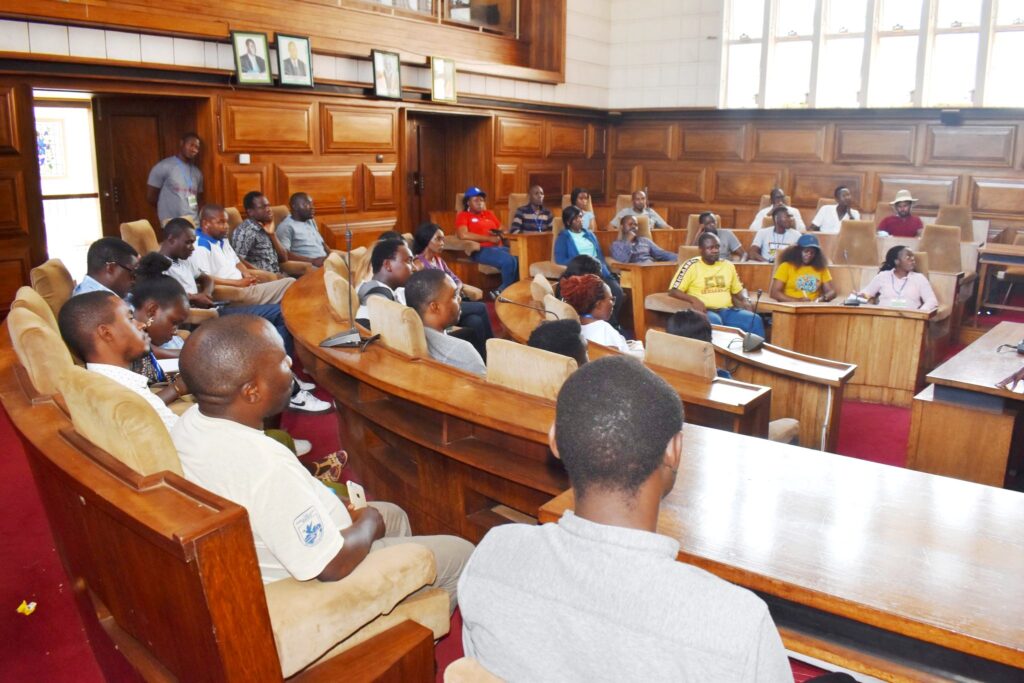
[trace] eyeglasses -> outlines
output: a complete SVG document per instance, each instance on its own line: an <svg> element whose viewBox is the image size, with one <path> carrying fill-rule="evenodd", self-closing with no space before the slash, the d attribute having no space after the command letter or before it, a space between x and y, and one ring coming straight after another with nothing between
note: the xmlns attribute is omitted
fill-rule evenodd
<svg viewBox="0 0 1024 683"><path fill-rule="evenodd" d="M122 268L128 272L132 280L136 279L136 271L137 267L129 267L125 265L115 261L106 262L106 265L114 265L118 266Z"/></svg>

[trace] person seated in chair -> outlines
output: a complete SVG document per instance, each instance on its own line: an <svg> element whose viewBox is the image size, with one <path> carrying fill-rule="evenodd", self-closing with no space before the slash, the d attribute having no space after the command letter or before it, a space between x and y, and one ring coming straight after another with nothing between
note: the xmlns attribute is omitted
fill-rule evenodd
<svg viewBox="0 0 1024 683"><path fill-rule="evenodd" d="M307 193L299 192L292 195L289 200L290 213L276 229L277 239L287 253L287 260L310 263L315 267L321 267L329 251L320 233L315 216L315 207L312 198Z"/></svg>
<svg viewBox="0 0 1024 683"><path fill-rule="evenodd" d="M795 245L787 248L778 258L779 264L773 276L769 295L777 301L790 302L827 302L835 298L836 294L828 267L828 260L821 249L817 237L811 234L803 234Z"/></svg>
<svg viewBox="0 0 1024 683"><path fill-rule="evenodd" d="M627 341L624 336L611 326L608 322L613 310L612 293L608 286L596 275L588 274L579 276L572 276L561 281L560 291L563 300L573 308L579 316L583 336L588 340L643 358L644 352L642 343L634 340Z"/></svg>
<svg viewBox="0 0 1024 683"><path fill-rule="evenodd" d="M764 218L770 215L774 208L785 205L785 192L780 188L773 188L769 195L770 201L768 205L762 209L758 211L748 229L755 230L759 230L763 228ZM793 207L787 206L786 209L793 219L793 223L796 229L801 232L805 231L806 227L803 221L799 210Z"/></svg>
<svg viewBox="0 0 1024 683"><path fill-rule="evenodd" d="M359 510L347 509L330 489L310 475L288 450L262 432L263 420L288 406L291 377L290 361L279 336L265 320L248 315L207 321L189 339L181 355L181 370L198 403L184 414L171 433L185 478L244 507L248 513L263 582L270 583L283 579L337 581L349 575L370 552L401 543L419 543L434 552L438 575L433 585L449 591L451 609L455 608L457 580L474 547L468 541L452 536L412 536L407 515L393 504L373 502Z"/></svg>
<svg viewBox="0 0 1024 683"><path fill-rule="evenodd" d="M113 293L122 298L127 296L135 277L135 271L139 262L139 255L135 248L123 240L115 237L103 237L93 242L86 253L87 273L83 280L74 288L72 297L88 292L101 291Z"/></svg>
<svg viewBox="0 0 1024 683"><path fill-rule="evenodd" d="M770 263L775 261L778 253L799 240L801 233L793 228L793 219L786 206L780 206L772 209L770 213L774 223L773 227L765 228L759 230L752 241L748 254L751 260Z"/></svg>
<svg viewBox="0 0 1024 683"><path fill-rule="evenodd" d="M553 217L552 211L543 206L544 196L544 189L539 185L534 185L529 189L528 198L528 204L517 208L511 223L511 233L532 232L548 232L552 231Z"/></svg>
<svg viewBox="0 0 1024 683"><path fill-rule="evenodd" d="M269 201L261 192L251 191L244 196L243 203L247 218L233 230L230 238L231 246L246 267L275 274L281 274L281 262L287 261L287 251L280 243L274 231L268 227L273 225L273 214Z"/></svg>
<svg viewBox="0 0 1024 683"><path fill-rule="evenodd" d="M176 336L179 326L183 325L188 317L190 310L187 294L178 282L162 273L148 273L143 269L133 286L128 298L136 321L141 322L150 338L151 351L134 363L131 370L147 376L151 384L166 381L166 376L158 361L178 358L183 340ZM181 345L169 343L176 338L182 341Z"/></svg>
<svg viewBox="0 0 1024 683"><path fill-rule="evenodd" d="M666 322L666 332L669 334L712 343L713 333L711 324L706 314L691 309L679 311L672 314ZM731 373L721 368L716 368L717 376L726 379L732 379Z"/></svg>
<svg viewBox="0 0 1024 683"><path fill-rule="evenodd" d="M918 200L914 198L908 190L902 189L896 193L894 200L889 202L894 214L884 217L877 227L877 231L894 237L917 238L923 230L923 223L919 217L912 215L912 207Z"/></svg>
<svg viewBox="0 0 1024 683"><path fill-rule="evenodd" d="M628 215L622 218L620 222L619 238L611 244L611 255L614 260L625 263L642 263L658 261L671 262L677 261L677 254L660 248L649 238L639 236L636 216Z"/></svg>
<svg viewBox="0 0 1024 683"><path fill-rule="evenodd" d="M475 262L497 268L501 274L501 286L492 294L492 298L519 279L519 268L518 259L510 253L509 248L502 243L506 233L496 215L486 208L486 193L478 187L470 186L463 195L463 210L456 215L455 226L458 238L477 242L481 248L469 257Z"/></svg>
<svg viewBox="0 0 1024 683"><path fill-rule="evenodd" d="M784 647L765 603L752 593L678 559L679 541L656 532L661 500L672 491L682 461L684 412L677 391L633 358L619 356L596 359L569 376L559 392L549 443L553 454L562 460L575 495L574 510L565 512L557 524L495 526L484 537L465 570L459 584L465 653L502 680L790 681L794 680Z"/></svg>
<svg viewBox="0 0 1024 683"><path fill-rule="evenodd" d="M670 284L669 294L690 304L693 309L706 314L712 324L733 326L764 337L764 327L761 318L754 313L749 297L745 295L743 285L732 262L720 259L720 244L717 235L705 233L700 236L698 243L701 255L690 259L679 266Z"/></svg>
<svg viewBox="0 0 1024 683"><path fill-rule="evenodd" d="M699 230L696 238L707 231L718 236L721 244L720 257L735 261L743 261L747 255L739 241L731 230L719 228L715 214L706 211L699 214Z"/></svg>
<svg viewBox="0 0 1024 683"><path fill-rule="evenodd" d="M567 206L563 211L562 216L565 229L556 237L554 245L554 259L557 264L567 266L572 259L580 255L589 256L596 260L601 266L600 277L610 289L613 297L613 306L610 318L612 326L618 328L618 316L625 299L623 291L616 276L610 271L601 248L594 233L583 228L582 211L574 206Z"/></svg>
<svg viewBox="0 0 1024 683"><path fill-rule="evenodd" d="M631 197L632 202L631 206L624 208L617 213L609 223L608 229L619 229L621 225L621 221L624 216L631 215L637 218L643 215L648 216L650 229L657 229L667 228L671 227L667 223L654 209L650 208L647 195L644 190L636 190Z"/></svg>
<svg viewBox="0 0 1024 683"><path fill-rule="evenodd" d="M916 260L912 250L898 244L888 250L879 272L858 295L866 299L878 298L878 305L892 307L907 308L924 311L931 311L938 308L938 300L927 277L915 271Z"/></svg>
<svg viewBox="0 0 1024 683"><path fill-rule="evenodd" d="M214 285L238 287L240 297L238 303L245 305L280 304L284 294L294 281L289 278L279 279L271 273L261 273L242 264L227 238L228 226L228 215L222 206L208 203L200 210L200 227L196 231L196 245L189 259L199 272L209 277Z"/></svg>
<svg viewBox="0 0 1024 683"><path fill-rule="evenodd" d="M404 239L384 239L377 242L372 249L370 261L372 275L370 279L358 285L357 294L360 305L356 315L357 322L369 328L367 300L374 296L382 296L390 300L406 304L404 286L413 272L413 257Z"/></svg>
<svg viewBox="0 0 1024 683"><path fill-rule="evenodd" d="M820 231L824 233L838 233L843 220L860 220L860 213L852 207L852 194L847 186L837 186L834 192L836 203L821 206L814 218L810 227L810 231Z"/></svg>
<svg viewBox="0 0 1024 683"><path fill-rule="evenodd" d="M587 339L583 336L581 326L578 321L570 319L544 321L531 332L527 342L529 346L575 359L579 368L589 361Z"/></svg>
<svg viewBox="0 0 1024 683"><path fill-rule="evenodd" d="M575 206L583 212L583 225L585 229L593 231L595 226L594 225L595 215L591 208L591 196L587 189L579 187L574 187L570 194L570 205Z"/></svg>
<svg viewBox="0 0 1024 683"><path fill-rule="evenodd" d="M406 287L406 301L408 306L414 309L422 320L428 349L432 359L478 375L486 375L486 366L483 358L470 343L449 333L448 329L459 320L461 296L453 280L440 270L424 270L413 274L408 280Z"/></svg>

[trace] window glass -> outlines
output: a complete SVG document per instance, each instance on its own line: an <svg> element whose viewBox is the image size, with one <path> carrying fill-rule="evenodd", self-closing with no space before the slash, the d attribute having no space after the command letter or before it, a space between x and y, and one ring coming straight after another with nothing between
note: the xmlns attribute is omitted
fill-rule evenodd
<svg viewBox="0 0 1024 683"><path fill-rule="evenodd" d="M734 40L744 37L752 39L758 39L762 36L765 10L765 0L730 0L729 5L730 27L729 38Z"/></svg>
<svg viewBox="0 0 1024 683"><path fill-rule="evenodd" d="M766 107L773 108L806 107L809 91L812 45L811 41L806 40L779 43L775 45L771 66L767 78Z"/></svg>
<svg viewBox="0 0 1024 683"><path fill-rule="evenodd" d="M798 35L811 35L814 31L814 20L816 0L777 0L776 28L775 32L777 36Z"/></svg>
<svg viewBox="0 0 1024 683"><path fill-rule="evenodd" d="M981 16L981 0L939 0L937 11L937 28L946 28L962 26L979 26Z"/></svg>
<svg viewBox="0 0 1024 683"><path fill-rule="evenodd" d="M866 22L867 0L825 0L826 26L826 33L832 34L845 33L856 33L864 31Z"/></svg>
<svg viewBox="0 0 1024 683"><path fill-rule="evenodd" d="M844 38L825 40L820 57L820 65L822 77L819 81L816 102L816 107L836 107L855 108L859 106L859 92L861 88L861 69L863 60L864 38Z"/></svg>
<svg viewBox="0 0 1024 683"><path fill-rule="evenodd" d="M879 30L883 31L898 30L916 30L920 27L922 8L922 0L880 0L881 6L879 25Z"/></svg>
<svg viewBox="0 0 1024 683"><path fill-rule="evenodd" d="M513 1L497 3L492 0L448 0L445 9L445 18L468 23L506 33L514 33L516 28L516 14L518 3Z"/></svg>
<svg viewBox="0 0 1024 683"><path fill-rule="evenodd" d="M985 89L984 106L1010 106L1017 107L1024 106L1024 90L1021 86L1020 64L1024 63L1024 32L1018 31L996 33L992 45L988 76Z"/></svg>
<svg viewBox="0 0 1024 683"><path fill-rule="evenodd" d="M871 78L868 99L868 107L889 107L908 106L912 104L916 80L918 41L918 36L897 36L880 38L871 71Z"/></svg>
<svg viewBox="0 0 1024 683"><path fill-rule="evenodd" d="M729 46L728 51L728 70L727 74L725 106L729 108L752 108L758 106L757 96L760 85L761 55L761 43L742 43Z"/></svg>
<svg viewBox="0 0 1024 683"><path fill-rule="evenodd" d="M1003 26L1024 24L1024 0L997 0L996 17L996 23Z"/></svg>
<svg viewBox="0 0 1024 683"><path fill-rule="evenodd" d="M978 33L965 34L957 33L935 36L933 51L930 64L930 84L925 105L963 105L972 103L975 85L978 48Z"/></svg>

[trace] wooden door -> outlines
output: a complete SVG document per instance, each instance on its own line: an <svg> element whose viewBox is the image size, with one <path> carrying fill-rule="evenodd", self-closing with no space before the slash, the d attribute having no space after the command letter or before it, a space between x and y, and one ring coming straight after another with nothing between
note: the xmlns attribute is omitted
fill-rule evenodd
<svg viewBox="0 0 1024 683"><path fill-rule="evenodd" d="M410 229L429 219L429 211L452 210L453 191L449 191L445 168L445 160L447 152L447 136L444 121L436 121L429 118L409 117L407 144L407 167L409 171L409 214L411 218Z"/></svg>
<svg viewBox="0 0 1024 683"><path fill-rule="evenodd" d="M47 259L32 96L30 87L25 84L0 85L0 313L6 314L18 288L29 283L29 270Z"/></svg>
<svg viewBox="0 0 1024 683"><path fill-rule="evenodd" d="M181 135L196 128L196 101L179 98L142 98L111 95L97 97L94 102L94 111L101 214L104 235L119 236L120 223L146 218L158 230L159 226L156 209L146 201L147 178L152 167L160 160L177 153ZM204 187L210 183L207 159L211 156L200 151L199 164L204 173Z"/></svg>

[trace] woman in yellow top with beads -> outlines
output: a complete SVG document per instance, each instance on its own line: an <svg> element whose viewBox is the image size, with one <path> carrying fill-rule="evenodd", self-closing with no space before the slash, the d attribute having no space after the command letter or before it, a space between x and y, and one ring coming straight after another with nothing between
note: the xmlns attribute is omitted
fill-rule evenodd
<svg viewBox="0 0 1024 683"><path fill-rule="evenodd" d="M836 296L826 256L822 253L818 239L814 235L806 234L801 236L796 245L788 248L779 258L779 264L771 281L770 296L777 301L786 302L804 302L829 301Z"/></svg>

